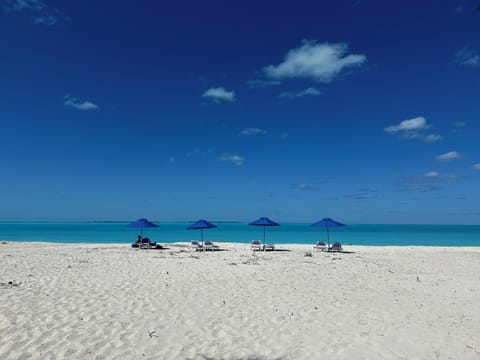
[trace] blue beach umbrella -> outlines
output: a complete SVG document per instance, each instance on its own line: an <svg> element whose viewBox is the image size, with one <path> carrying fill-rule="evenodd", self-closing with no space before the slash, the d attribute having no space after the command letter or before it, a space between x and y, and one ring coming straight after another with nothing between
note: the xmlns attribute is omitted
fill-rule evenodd
<svg viewBox="0 0 480 360"><path fill-rule="evenodd" d="M204 220L198 220L198 221L186 228L186 229L191 230L201 230L201 233L202 249L204 244L203 235L203 229L214 228L218 227L217 226Z"/></svg>
<svg viewBox="0 0 480 360"><path fill-rule="evenodd" d="M280 226L280 224L266 217L262 217L250 223L247 225L258 226L262 226L263 228L263 238L264 250L265 248L265 237L266 227L269 226Z"/></svg>
<svg viewBox="0 0 480 360"><path fill-rule="evenodd" d="M327 241L329 247L329 231L330 227L342 227L346 225L329 218L325 218L313 224L311 224L311 226L316 227L325 227L327 232Z"/></svg>
<svg viewBox="0 0 480 360"><path fill-rule="evenodd" d="M141 235L143 239L143 228L146 227L157 227L159 226L151 222L144 218L142 218L128 224L127 227L130 227L141 228Z"/></svg>

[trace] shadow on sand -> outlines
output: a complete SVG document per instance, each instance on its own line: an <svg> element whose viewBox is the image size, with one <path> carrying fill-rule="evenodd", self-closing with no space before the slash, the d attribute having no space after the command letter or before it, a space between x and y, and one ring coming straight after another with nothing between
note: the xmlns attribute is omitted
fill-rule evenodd
<svg viewBox="0 0 480 360"><path fill-rule="evenodd" d="M351 251L347 251L341 250L343 251L325 251L325 253L334 254L354 254L357 252Z"/></svg>
<svg viewBox="0 0 480 360"><path fill-rule="evenodd" d="M283 360L287 358L282 357L268 357L252 355L245 358L229 358L227 359L238 360ZM225 358L220 358L210 357L202 355L200 355L203 360L225 360Z"/></svg>

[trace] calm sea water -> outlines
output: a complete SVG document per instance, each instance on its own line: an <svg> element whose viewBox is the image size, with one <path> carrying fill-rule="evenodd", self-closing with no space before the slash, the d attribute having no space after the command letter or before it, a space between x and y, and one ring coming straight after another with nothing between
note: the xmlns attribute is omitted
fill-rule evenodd
<svg viewBox="0 0 480 360"><path fill-rule="evenodd" d="M480 225L349 225L342 228L332 228L330 240L352 245L394 245L398 246L415 245L438 246L480 246ZM136 240L139 229L126 227L127 223L118 222L100 223L86 222L82 223L34 222L0 222L0 241L34 241L68 243L130 243ZM297 243L312 244L319 240L326 240L324 229L311 227L307 224L283 224L279 227L267 227L266 232L267 242L279 244ZM218 228L204 230L204 239L216 242L232 242L249 243L253 239L262 239L264 230L260 227L250 226L244 223L216 223ZM180 223L157 223L159 228L144 228L144 235L157 242L166 243L200 239L200 232L196 230L188 230L184 229L192 223Z"/></svg>

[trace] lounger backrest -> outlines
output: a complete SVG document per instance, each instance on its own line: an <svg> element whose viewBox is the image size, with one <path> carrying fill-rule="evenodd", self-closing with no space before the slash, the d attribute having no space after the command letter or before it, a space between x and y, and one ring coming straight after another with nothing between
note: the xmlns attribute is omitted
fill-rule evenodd
<svg viewBox="0 0 480 360"><path fill-rule="evenodd" d="M324 241L318 241L317 244L317 246L325 246L326 245Z"/></svg>
<svg viewBox="0 0 480 360"><path fill-rule="evenodd" d="M252 240L252 245L261 245L260 241L258 240Z"/></svg>

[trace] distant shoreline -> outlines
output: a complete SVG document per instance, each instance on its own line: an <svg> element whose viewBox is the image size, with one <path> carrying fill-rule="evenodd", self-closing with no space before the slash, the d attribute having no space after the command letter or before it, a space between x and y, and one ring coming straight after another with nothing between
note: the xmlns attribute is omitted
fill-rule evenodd
<svg viewBox="0 0 480 360"><path fill-rule="evenodd" d="M32 221L18 220L0 220L0 224L6 224L11 223L22 224L102 224L117 223L121 224L125 223L129 223L133 220L97 220L75 221L52 221L36 220ZM480 227L480 224L469 224L455 223L449 224L419 223L348 223L349 226L433 226L438 227L458 226L475 227ZM170 221L151 220L151 222L162 224L188 224L193 223L198 220ZM220 224L248 224L249 220L245 221L231 220L209 220L210 222ZM311 220L311 222L295 222L291 221L283 222L279 225L309 225L315 220Z"/></svg>

